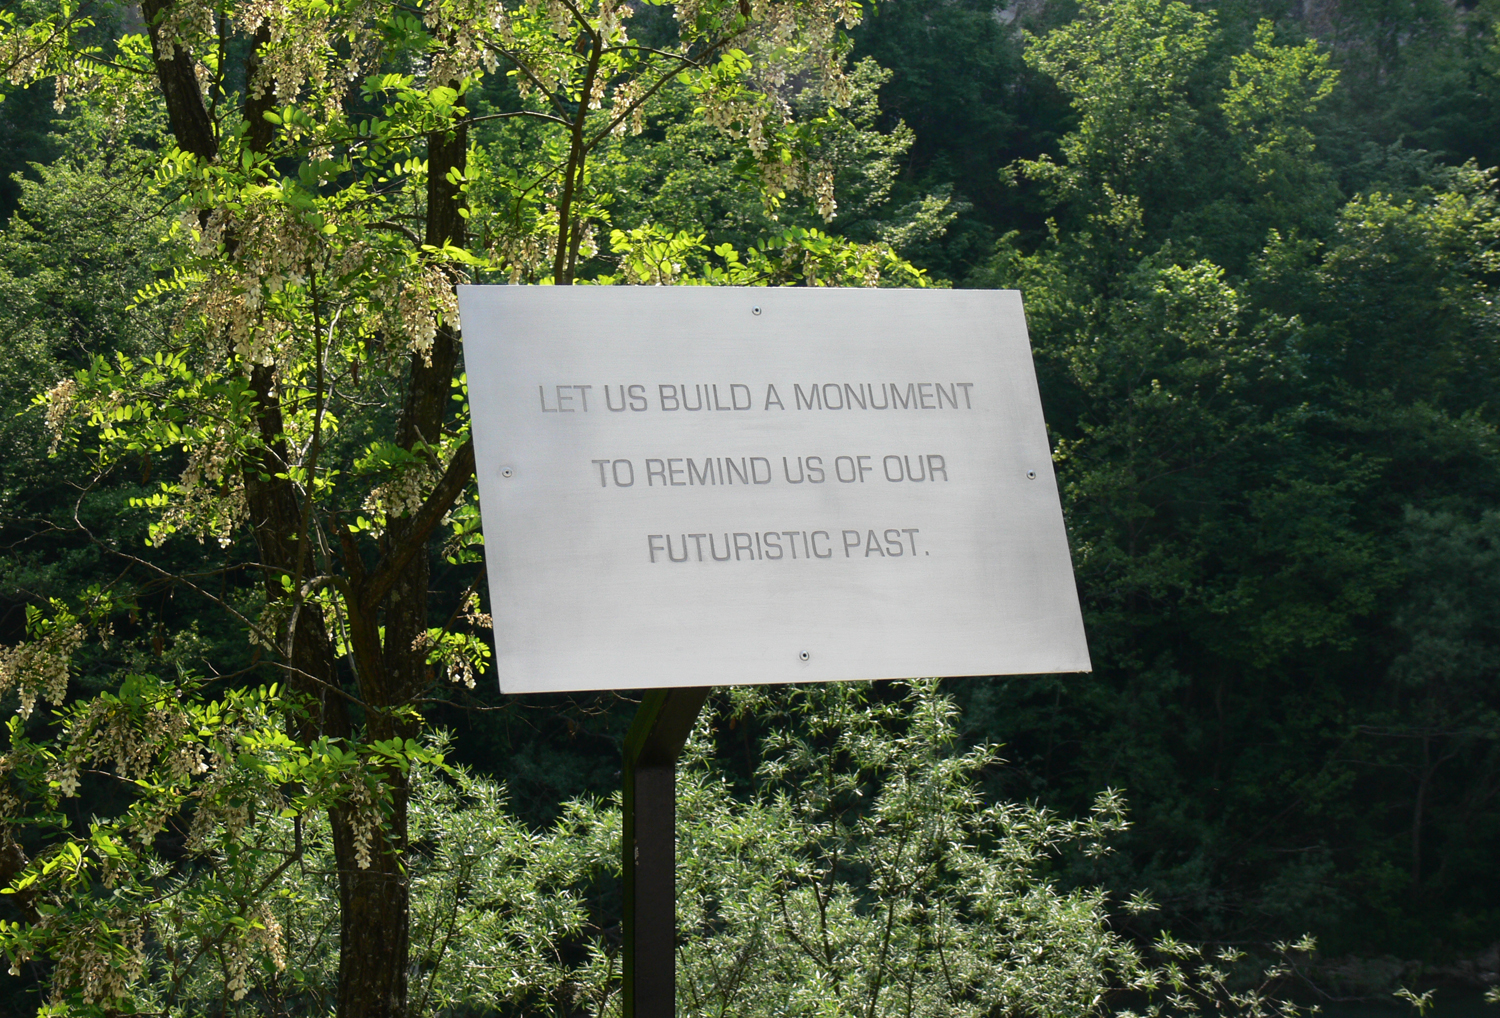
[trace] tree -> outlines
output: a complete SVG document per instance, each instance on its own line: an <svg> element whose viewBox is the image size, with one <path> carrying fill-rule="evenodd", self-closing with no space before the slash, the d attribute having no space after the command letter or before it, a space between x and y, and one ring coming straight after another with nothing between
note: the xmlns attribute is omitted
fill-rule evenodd
<svg viewBox="0 0 1500 1018"><path fill-rule="evenodd" d="M1175 924L1228 940L1283 935L1308 923L1336 950L1415 952L1444 940L1479 947L1495 886L1453 818L1467 816L1471 831L1490 831L1489 724L1482 709L1488 677L1469 666L1414 672L1413 646L1484 643L1444 627L1430 605L1439 600L1466 619L1484 616L1489 593L1451 565L1447 590L1432 587L1432 562L1482 554L1481 520L1496 491L1493 172L1398 148L1372 152L1360 171L1363 191L1345 196L1326 147L1326 109L1341 102L1337 59L1284 24L1242 24L1174 3L1082 4L1077 21L1032 42L1026 60L1055 77L1078 117L1054 158L1018 162L1007 175L1045 186L1052 229L1037 241L1012 233L974 284L1018 286L1025 295L1093 651L1095 680L1010 681L973 694L967 715L978 736L1005 739L1017 763L993 788L1077 810L1104 784L1126 789L1139 821L1112 862L1117 887L1149 886ZM1455 544L1436 541L1431 527L1451 529Z"/></svg>
<svg viewBox="0 0 1500 1018"><path fill-rule="evenodd" d="M55 998L102 1009L131 982L145 929L110 885L123 865L145 867L151 881L195 880L200 860L213 860L208 889L222 905L205 934L222 952L257 928L255 881L280 848L248 822L251 801L298 818L324 811L338 885L339 1015L405 1015L410 1003L410 768L436 760L422 745L424 704L474 680L488 653L476 594L482 569L453 285L467 274L509 273L571 283L603 204L590 184L590 160L665 90L687 88L730 133L765 140L751 147L780 186L817 178L795 151L797 124L775 114L778 83L789 74L812 74L836 103L845 87L839 26L857 18L857 7L818 0L716 2L683 8L657 45L636 44L627 30L631 9L613 3L436 1L411 8L365 2L254 4L145 0L145 33L88 48L89 8L40 4L0 18L0 68L14 80L50 75L60 95L114 116L138 103L160 103L172 136L148 199L175 211L169 267L139 298L178 307L170 335L150 349L100 352L38 404L61 446L81 440L100 474L128 463L159 463L156 490L133 500L156 550L191 539L224 549L220 562L181 572L169 560L91 532L83 537L136 575L67 603L31 604L28 641L5 651L4 687L61 706L70 656L85 635L140 618L133 582L198 596L235 621L256 649L249 659L204 661L186 632L113 691L63 710L56 746L13 727L14 824L51 830L17 880L36 911L6 933L13 957L55 953ZM522 119L540 127L532 162L497 168L503 200L469 205L471 132ZM132 810L114 831L74 827L62 809L99 759L117 760ZM804 232L784 243L823 280L905 270L885 252ZM776 256L718 250L719 277L748 281L780 274ZM469 110L486 76L503 71L514 83L509 107L481 114ZM236 688L245 674L264 677L259 687Z"/></svg>
<svg viewBox="0 0 1500 1018"><path fill-rule="evenodd" d="M1103 858L1126 823L1119 796L1103 793L1085 818L1070 821L1033 806L985 803L976 778L998 762L989 746L957 754L954 704L931 681L902 686L862 684L734 691L718 696L699 725L683 768L680 809L681 1007L690 1013L911 1015L1112 1014L1122 1005L1170 1003L1179 1012L1293 1018L1300 1010L1264 994L1287 970L1260 971L1233 950L1205 962L1198 950L1164 935L1144 950L1111 929L1108 897L1097 889L1058 887L1050 871L1060 857ZM4 932L15 965L27 964L27 951L56 958L55 983L75 986L50 1013L105 1013L108 1007L174 1015L213 1013L305 1014L328 1006L338 970L339 878L329 814L287 794L290 773L313 785L303 752L282 730L274 691L237 692L217 701L182 701L178 690L142 677L67 714L72 742L66 748L27 743L20 721L11 724L10 778L44 769L67 776L80 766L120 766L144 794L92 820L88 840L53 856L53 873L34 873L12 889L37 914ZM555 822L539 830L518 822L499 783L440 761L446 738L438 736L407 759L414 1016L474 1010L618 1014L618 963L604 902L619 875L619 801L568 801ZM151 834L180 812L183 793L212 808L214 783L235 790L230 822L197 818L187 832L204 872L163 881L172 857ZM716 759L717 744L748 724L758 729L753 786L742 790ZM71 908L47 901L58 885L76 892ZM91 894L87 884L102 876L114 893ZM185 725L196 735L185 757L179 729ZM1124 910L1149 913L1150 903L1137 897ZM154 725L131 724L142 708Z"/></svg>

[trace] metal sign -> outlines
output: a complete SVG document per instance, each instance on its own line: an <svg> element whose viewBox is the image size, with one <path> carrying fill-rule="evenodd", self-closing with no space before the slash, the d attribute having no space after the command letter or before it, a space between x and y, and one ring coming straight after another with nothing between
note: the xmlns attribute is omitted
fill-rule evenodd
<svg viewBox="0 0 1500 1018"><path fill-rule="evenodd" d="M908 677L1089 671L1090 665L1019 293L1011 291L465 286L459 292L499 679L505 693Z"/></svg>

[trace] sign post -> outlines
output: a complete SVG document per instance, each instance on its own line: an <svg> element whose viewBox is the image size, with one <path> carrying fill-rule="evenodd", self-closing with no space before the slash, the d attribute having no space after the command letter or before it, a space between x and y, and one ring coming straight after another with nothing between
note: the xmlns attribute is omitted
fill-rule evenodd
<svg viewBox="0 0 1500 1018"><path fill-rule="evenodd" d="M704 685L1089 671L1089 658L1019 293L1004 291L466 286L459 293L500 688L507 693L649 688L625 747L624 984L626 1018L671 1018L675 994L675 761L707 692Z"/></svg>
<svg viewBox="0 0 1500 1018"><path fill-rule="evenodd" d="M672 1018L675 1012L675 779L677 759L710 689L705 686L650 691L642 703L625 743L622 848L623 900L622 931L622 990L624 1018Z"/></svg>

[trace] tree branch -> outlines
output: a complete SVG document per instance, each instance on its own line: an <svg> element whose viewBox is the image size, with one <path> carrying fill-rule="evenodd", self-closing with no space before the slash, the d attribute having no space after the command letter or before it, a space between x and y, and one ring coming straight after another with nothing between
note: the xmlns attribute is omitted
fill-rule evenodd
<svg viewBox="0 0 1500 1018"><path fill-rule="evenodd" d="M467 125L471 125L490 120L505 119L516 117L531 117L568 126L569 122L562 117L538 111L524 110L492 114L468 118L461 122Z"/></svg>
<svg viewBox="0 0 1500 1018"><path fill-rule="evenodd" d="M359 592L359 606L363 612L372 613L390 591L397 579L418 552L424 551L430 534L468 485L474 474L475 460L472 439L458 448L438 484L411 520L403 541L386 555L368 575Z"/></svg>
<svg viewBox="0 0 1500 1018"><path fill-rule="evenodd" d="M569 254L577 248L571 241L571 231L577 231L577 226L572 220L572 207L576 188L581 185L588 148L584 146L584 132L595 83L601 61L602 39L596 32L592 37L591 54L580 93L578 111L571 127L570 153L568 158L562 198L558 205L558 234L553 276L555 285L571 285L574 266Z"/></svg>
<svg viewBox="0 0 1500 1018"><path fill-rule="evenodd" d="M660 77L657 82L639 96L621 112L610 120L607 126L585 145L583 150L586 155L638 108L650 99L686 68L691 67L702 69L707 58L732 40L734 35L726 35L710 44L697 60L684 54L671 54L645 47L620 47L641 50L666 56L679 62L674 69Z"/></svg>
<svg viewBox="0 0 1500 1018"><path fill-rule="evenodd" d="M522 59L514 53L501 47L496 47L496 51L512 63L553 106L558 111L560 121L567 122L561 115L567 112L557 99Z"/></svg>

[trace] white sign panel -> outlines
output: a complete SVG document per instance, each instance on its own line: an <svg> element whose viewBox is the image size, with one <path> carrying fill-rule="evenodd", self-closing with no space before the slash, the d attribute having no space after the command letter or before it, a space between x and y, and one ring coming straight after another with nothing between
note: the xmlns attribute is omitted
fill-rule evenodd
<svg viewBox="0 0 1500 1018"><path fill-rule="evenodd" d="M1019 293L998 291L468 286L459 291L499 679L507 693L905 677L1088 671L1090 665Z"/></svg>

